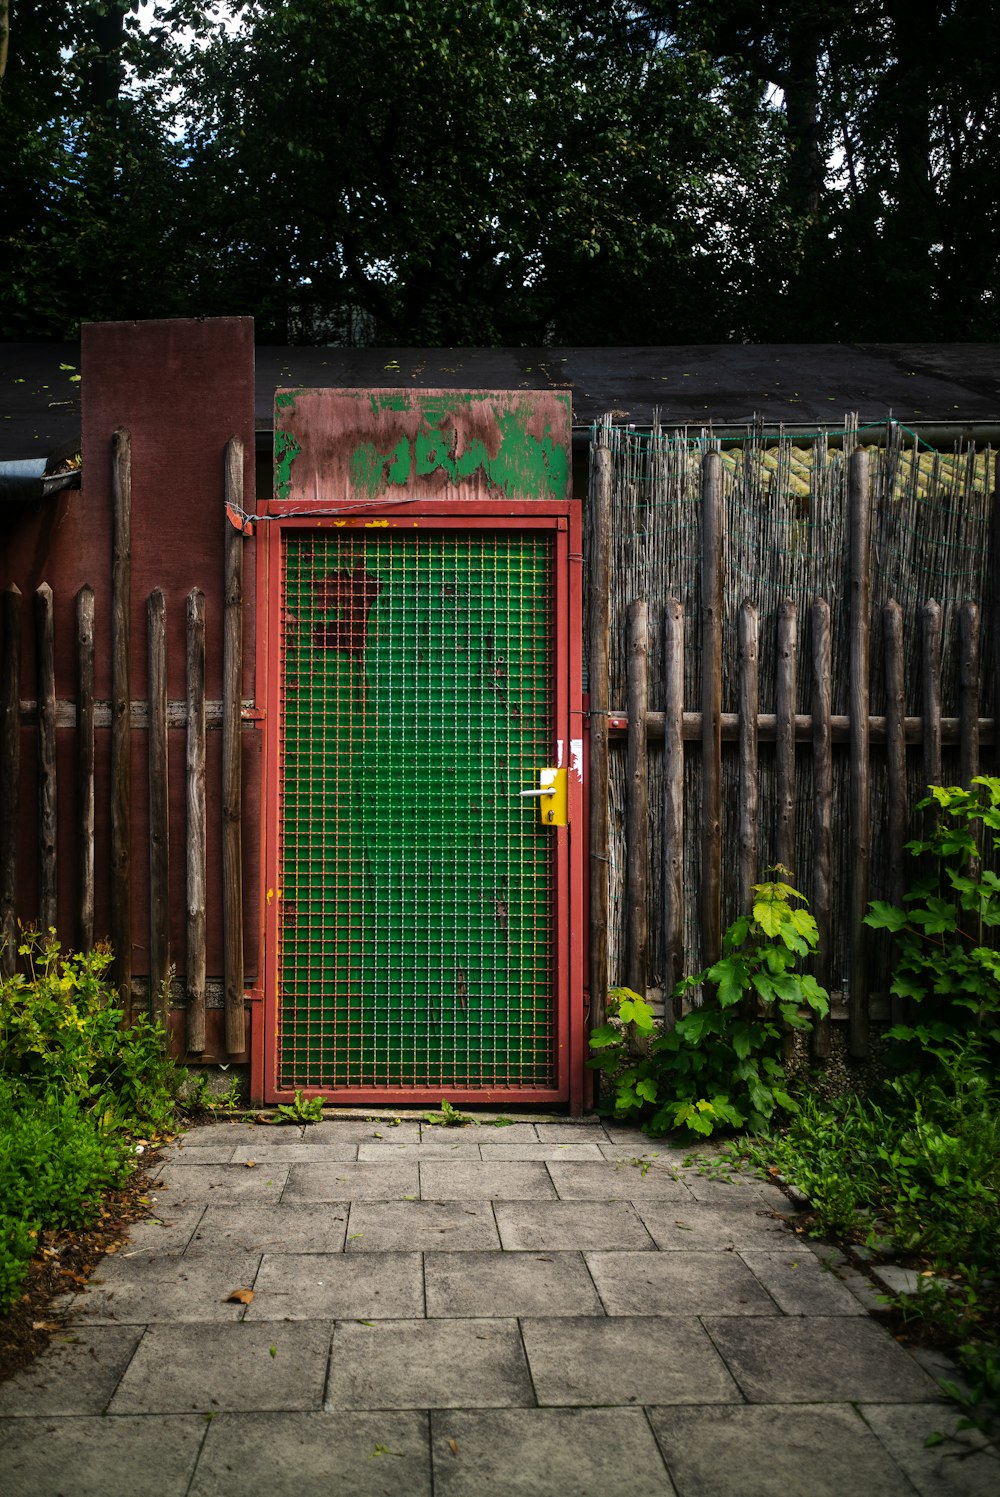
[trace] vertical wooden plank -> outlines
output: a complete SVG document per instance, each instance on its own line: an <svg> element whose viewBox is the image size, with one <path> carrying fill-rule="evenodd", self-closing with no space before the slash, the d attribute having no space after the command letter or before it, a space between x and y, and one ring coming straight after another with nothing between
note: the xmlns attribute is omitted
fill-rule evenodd
<svg viewBox="0 0 1000 1497"><path fill-rule="evenodd" d="M224 986L226 1049L231 1056L246 1050L244 987L244 934L243 930L241 737L243 592L243 536L240 530L226 521L224 596L223 653L222 785ZM234 436L226 447L224 491L226 504L243 511L243 443Z"/></svg>
<svg viewBox="0 0 1000 1497"><path fill-rule="evenodd" d="M797 666L797 617L795 604L786 598L779 606L777 616L776 724L776 861L795 878L796 802L795 761L795 722Z"/></svg>
<svg viewBox="0 0 1000 1497"><path fill-rule="evenodd" d="M608 758L610 570L612 465L610 451L599 439L594 451L594 467L590 498L591 512L591 540L589 614L590 791L589 802L590 875L589 880L589 956L590 1020L592 1028L604 1023L608 982L609 848L609 769Z"/></svg>
<svg viewBox="0 0 1000 1497"><path fill-rule="evenodd" d="M812 911L817 924L818 940L814 969L817 981L829 992L831 986L833 969L832 938L832 857L833 839L832 816L832 644L830 609L827 600L817 598L811 606L811 686L813 785L813 862ZM830 1018L816 1020L811 1039L812 1052L817 1059L827 1059L831 1052Z"/></svg>
<svg viewBox="0 0 1000 1497"><path fill-rule="evenodd" d="M205 1049L206 906L205 707L205 623L204 594L195 588L186 601L186 796L187 830L186 885L187 922L186 985L188 1050L197 1054Z"/></svg>
<svg viewBox="0 0 1000 1497"><path fill-rule="evenodd" d="M16 966L18 939L16 905L17 881L17 833L19 809L21 594L16 585L10 584L4 591L2 601L2 655L0 659L0 972L5 978L13 975Z"/></svg>
<svg viewBox="0 0 1000 1497"><path fill-rule="evenodd" d="M667 990L671 994L685 973L684 926L684 748L683 735L684 659L684 611L681 603L672 597L666 600L665 623L665 723L664 759L664 842L663 915ZM675 998L672 1011L674 1018L681 1017L681 1000Z"/></svg>
<svg viewBox="0 0 1000 1497"><path fill-rule="evenodd" d="M94 703L95 639L95 601L93 589L85 584L76 596L77 690L76 773L77 941L81 951L90 951L94 941L95 856L95 729Z"/></svg>
<svg viewBox="0 0 1000 1497"><path fill-rule="evenodd" d="M758 724L759 704L759 617L756 606L746 598L740 608L738 619L739 721L739 780L738 793L739 815L739 914L749 913L752 905L752 890L760 875L758 822L759 812Z"/></svg>
<svg viewBox="0 0 1000 1497"><path fill-rule="evenodd" d="M721 955L721 712L723 571L721 461L719 452L707 452L702 463L702 513L703 517L701 571L702 617L702 839L702 953L705 966L715 963Z"/></svg>
<svg viewBox="0 0 1000 1497"><path fill-rule="evenodd" d="M931 598L921 610L922 670L922 713L923 773L925 790L932 785L940 785L942 776L941 731L942 701L941 686L942 612L939 604ZM924 810L924 837L931 837L938 824L937 807L932 805Z"/></svg>
<svg viewBox="0 0 1000 1497"><path fill-rule="evenodd" d="M901 906L906 887L907 793L905 730L904 646L902 609L896 600L890 600L883 609L883 626L886 684L887 808L888 898L891 903ZM891 999L893 1022L901 1022L903 1015L903 1001L894 995Z"/></svg>
<svg viewBox="0 0 1000 1497"><path fill-rule="evenodd" d="M166 606L163 590L155 589L147 599L149 727L148 738L149 830L149 889L150 965L149 1015L161 1023L166 1034L169 1029L169 982L170 960L169 937L169 805L167 703Z"/></svg>
<svg viewBox="0 0 1000 1497"><path fill-rule="evenodd" d="M35 592L38 771L38 922L42 933L55 929L57 922L57 795L55 662L53 596L51 587L43 582Z"/></svg>
<svg viewBox="0 0 1000 1497"><path fill-rule="evenodd" d="M850 824L851 828L850 969L848 1048L852 1057L861 1058L868 1054L868 993L867 928L864 923L869 899L870 856L869 670L870 652L870 506L867 454L859 449L851 454L849 483L850 539L849 572L850 643Z"/></svg>
<svg viewBox="0 0 1000 1497"><path fill-rule="evenodd" d="M628 608L627 711L628 718L626 836L627 857L626 868L627 931L628 935L627 984L644 998L647 984L647 947L648 943L647 900L649 844L648 829L648 771L647 748L648 674L648 610L645 600L634 600Z"/></svg>
<svg viewBox="0 0 1000 1497"><path fill-rule="evenodd" d="M111 791L111 938L115 954L117 986L125 1023L131 1022L132 1000L131 801L131 733L130 710L131 688L131 439L128 431L119 427L112 438L113 547L112 558L112 690Z"/></svg>
<svg viewBox="0 0 1000 1497"><path fill-rule="evenodd" d="M979 656L980 624L979 609L976 603L968 601L962 605L959 616L960 636L960 780L964 788L969 789L973 779L979 772Z"/></svg>

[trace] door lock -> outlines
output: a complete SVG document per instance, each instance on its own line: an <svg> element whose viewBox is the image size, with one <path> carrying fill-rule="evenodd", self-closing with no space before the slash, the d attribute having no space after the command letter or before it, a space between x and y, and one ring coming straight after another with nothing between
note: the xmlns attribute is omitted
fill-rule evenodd
<svg viewBox="0 0 1000 1497"><path fill-rule="evenodd" d="M537 798L539 802L539 818L542 823L549 826L566 826L568 822L567 770L563 768L547 767L539 770L539 787L520 791L520 797L525 798Z"/></svg>

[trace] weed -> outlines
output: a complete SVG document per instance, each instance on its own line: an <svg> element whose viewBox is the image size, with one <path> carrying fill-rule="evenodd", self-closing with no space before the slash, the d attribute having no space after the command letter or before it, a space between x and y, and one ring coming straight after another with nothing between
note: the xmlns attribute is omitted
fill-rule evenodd
<svg viewBox="0 0 1000 1497"><path fill-rule="evenodd" d="M300 1124L309 1124L321 1122L323 1118L323 1100L319 1097L305 1098L301 1089L296 1089L293 1102L276 1106L273 1122L279 1124L283 1123Z"/></svg>
<svg viewBox="0 0 1000 1497"><path fill-rule="evenodd" d="M454 1127L476 1125L477 1120L470 1116L462 1113L449 1102L446 1098L442 1098L440 1111L424 1114L424 1121L431 1126Z"/></svg>
<svg viewBox="0 0 1000 1497"><path fill-rule="evenodd" d="M796 903L804 897L778 878L754 886L752 914L738 919L724 935L722 958L708 969L681 980L675 994L702 987L703 1002L678 1021L672 1030L657 1032L651 1008L640 995L624 987L608 994L611 1022L592 1031L590 1045L597 1053L587 1064L610 1074L615 1085L615 1117L653 1110L642 1126L655 1136L683 1126L700 1135L747 1126L765 1132L776 1112L794 1112L797 1105L788 1092L780 1056L783 1032L812 1027L809 1012L822 1016L828 1011L828 997L812 976L795 971L796 963L814 951L818 937L814 917ZM647 1053L635 1059L632 1033L648 1039Z"/></svg>

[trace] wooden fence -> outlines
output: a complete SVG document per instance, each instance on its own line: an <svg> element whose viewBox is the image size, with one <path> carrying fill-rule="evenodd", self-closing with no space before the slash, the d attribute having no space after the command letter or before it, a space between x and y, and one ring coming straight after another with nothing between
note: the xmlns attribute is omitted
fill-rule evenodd
<svg viewBox="0 0 1000 1497"><path fill-rule="evenodd" d="M133 735L141 729L148 743L149 1009L167 1027L170 1003L171 786L168 769L168 732L182 727L185 733L186 1049L196 1055L205 1050L207 899L206 731L222 731L222 917L224 949L225 1046L230 1055L245 1053L241 750L242 612L243 538L239 528L226 524L222 701L205 701L206 630L204 593L196 587L186 599L186 699L170 702L167 693L167 604L163 589L155 588L147 598L148 700L133 700L131 690L133 651L131 597L132 452L129 432L120 428L113 436L113 528L111 566L111 698L95 701L95 592L89 584L75 596L75 699L57 699L52 589L43 582L34 595L35 682L22 682L20 666L25 599L13 583L3 592L0 667L0 965L5 976L15 969L18 940L18 824L28 810L22 804L21 741L24 728L37 731L37 924L40 930L58 929L57 880L60 858L68 855L58 836L57 730L73 730L73 927L58 934L87 951L95 941L96 822L106 816L110 829L110 939L115 955L115 979L126 1015L133 1005L132 934L143 913L132 911L137 852L133 821ZM242 511L243 445L234 437L225 449L224 504ZM110 793L107 808L97 805L97 729L110 731ZM216 524L225 524L221 495Z"/></svg>
<svg viewBox="0 0 1000 1497"><path fill-rule="evenodd" d="M726 556L749 543L726 528L746 478L727 478L717 443L685 444L661 490L660 516L637 488L664 458L653 437L643 471L627 449L636 435L598 427L592 457L587 569L590 736L590 985L593 1022L599 1022L607 987L622 982L641 992L661 988L670 1018L672 989L680 976L718 959L724 925L750 905L750 891L768 865L783 864L808 896L821 933L815 975L843 1004L849 1055L868 1054L870 1011L886 1017L890 949L863 923L871 897L900 901L907 883L913 805L929 784L969 780L980 771L980 747L994 743L992 663L980 647L984 622L998 618L992 606L993 503L980 480L949 493L956 511L946 543L976 555L955 585L982 594L907 605L887 596L871 540L904 523L898 484L899 453L875 453L877 500L887 511L874 525L869 453L847 439L840 464L843 524L830 553L843 564L836 593L799 602L772 589L763 608L739 593L741 578L726 579ZM689 499L697 508L697 556L671 536ZM758 495L740 525L766 527L774 495ZM813 1033L814 1054L830 1054L829 1019ZM660 570L636 559L642 545L668 558ZM785 494L799 525L809 501ZM911 578L917 566L909 551L898 575ZM828 482L823 451L813 487ZM692 448L700 468L690 493ZM924 507L919 524L941 523ZM881 698L873 712L873 675ZM873 577L884 597L873 603Z"/></svg>

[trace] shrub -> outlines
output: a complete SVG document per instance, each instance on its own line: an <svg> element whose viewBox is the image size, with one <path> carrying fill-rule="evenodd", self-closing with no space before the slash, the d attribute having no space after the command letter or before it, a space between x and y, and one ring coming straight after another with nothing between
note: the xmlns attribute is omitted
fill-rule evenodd
<svg viewBox="0 0 1000 1497"><path fill-rule="evenodd" d="M794 1112L796 1104L787 1090L780 1050L787 1030L811 1028L810 1012L823 1016L828 1010L828 997L811 976L796 971L796 963L817 947L817 927L800 894L778 878L754 886L752 914L737 920L724 935L722 959L709 968L680 982L677 995L698 986L704 991L702 1004L677 1021L673 1029L656 1033L651 1008L641 996L628 989L613 990L608 999L612 1022L592 1031L590 1045L598 1053L587 1063L610 1074L616 1090L615 1115L648 1112L643 1127L654 1136L681 1127L705 1136L720 1129L745 1127L765 1132L776 1111ZM647 1054L634 1057L634 1035L649 1037Z"/></svg>

